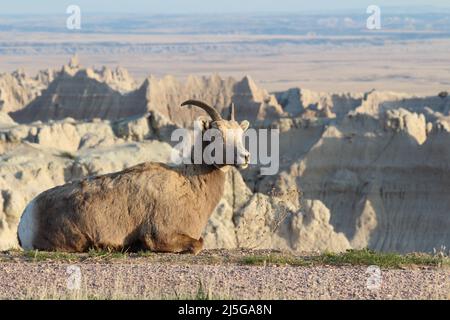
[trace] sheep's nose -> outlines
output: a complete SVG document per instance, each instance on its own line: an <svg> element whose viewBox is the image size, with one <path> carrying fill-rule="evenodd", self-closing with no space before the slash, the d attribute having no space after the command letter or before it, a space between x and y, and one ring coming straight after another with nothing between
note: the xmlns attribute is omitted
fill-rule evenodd
<svg viewBox="0 0 450 320"><path fill-rule="evenodd" d="M250 152L249 154L248 152L244 154L244 158L246 163L249 163L250 159Z"/></svg>

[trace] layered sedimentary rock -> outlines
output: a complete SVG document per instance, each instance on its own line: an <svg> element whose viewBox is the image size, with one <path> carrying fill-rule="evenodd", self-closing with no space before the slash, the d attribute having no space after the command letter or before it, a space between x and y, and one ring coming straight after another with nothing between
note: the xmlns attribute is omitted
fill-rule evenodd
<svg viewBox="0 0 450 320"><path fill-rule="evenodd" d="M403 95L384 94L377 92L373 92L367 96L360 106L351 111L340 121L332 121L322 124L319 118L310 126L323 128L323 133L317 135L307 151L291 163L280 176L288 176L290 182L295 177L295 183L302 191L305 199L320 200L331 212L330 222L336 231L343 232L354 248L370 247L377 250L406 252L415 251L428 251L450 243L450 219L447 192L450 188L449 155L449 123L445 116L436 118L429 116L431 110L448 116L448 100L437 97L420 98L414 97L407 98ZM293 125L290 129L284 128L285 132L300 130ZM265 180L278 182L270 177ZM290 153L289 149L285 149L285 153ZM373 101L377 101L375 107Z"/></svg>
<svg viewBox="0 0 450 320"><path fill-rule="evenodd" d="M152 76L148 78L138 87L126 71L120 68L114 72L105 68L98 70L80 68L75 58L54 75L54 79L42 93L33 100L29 99L21 102L24 108L5 109L16 122L25 123L36 121L60 120L69 117L79 120L86 120L95 118L114 120L132 116L140 116L148 112L153 112L161 115L173 123L180 126L188 126L203 112L196 108L180 110L179 105L187 99L196 99L204 101L214 106L225 116L229 113L229 105L234 101L237 111L237 119L260 120L272 120L280 117L284 113L274 95L269 94L266 90L259 88L250 77L246 76L240 82L232 78L223 79L217 75L209 77L190 77L183 83L170 76L159 79Z"/></svg>
<svg viewBox="0 0 450 320"><path fill-rule="evenodd" d="M278 92L275 94L280 104L282 104L284 109L291 117L295 117L301 115L304 117L309 117L338 118L340 119L350 111L360 106L364 95L355 93L322 93L300 88L293 88L286 91Z"/></svg>
<svg viewBox="0 0 450 320"><path fill-rule="evenodd" d="M40 121L59 120L69 117L80 120L86 120L95 118L110 119L118 119L134 115L145 113L146 107L145 96L143 97L137 93L133 92L125 95L114 89L105 82L100 82L91 69L79 70L73 75L64 68L49 85L47 89L43 91L41 95L31 102L23 109L10 113L11 117L17 122L24 123L40 120Z"/></svg>
<svg viewBox="0 0 450 320"><path fill-rule="evenodd" d="M0 75L0 112L5 112L5 113L17 111L29 103L42 93L40 92L45 89L52 80L53 82L54 73L51 69L41 71L34 77L30 77L22 70L18 70L10 74L4 73Z"/></svg>
<svg viewBox="0 0 450 320"><path fill-rule="evenodd" d="M0 128L15 126L16 124L12 118L6 113L4 112L0 112Z"/></svg>
<svg viewBox="0 0 450 320"><path fill-rule="evenodd" d="M205 245L210 248L274 248L304 251L315 250L341 251L350 248L370 248L385 251L431 251L442 246L450 247L450 203L447 194L450 189L450 100L447 96L419 97L401 93L372 91L365 93L320 93L298 88L272 94L257 86L249 76L238 80L216 76L207 77L190 77L183 82L169 76L159 79L150 76L138 87L125 71L82 69L74 58L67 66L40 82L44 90L39 94L25 86L14 83L9 86L23 92L18 97L28 97L8 101L10 115L0 111L0 250L17 245L15 234L18 220L25 204L38 193L53 186L86 176L116 171L143 161L171 162L170 134L174 128L192 125L192 120L204 113L196 108L180 108L179 103L186 99L199 99L214 105L224 116L228 115L230 103L235 103L238 119L249 119L254 127L280 129L280 170L276 175L260 176L260 166L255 165L244 171L231 170L228 175L225 193L205 231ZM8 75L19 80L17 75Z"/></svg>

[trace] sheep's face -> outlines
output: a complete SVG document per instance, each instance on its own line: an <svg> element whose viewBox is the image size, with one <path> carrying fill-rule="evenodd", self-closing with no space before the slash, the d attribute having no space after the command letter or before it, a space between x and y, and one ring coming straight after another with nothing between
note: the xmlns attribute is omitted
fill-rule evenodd
<svg viewBox="0 0 450 320"><path fill-rule="evenodd" d="M206 159L206 161L217 165L233 165L240 168L245 169L248 165L250 161L250 153L246 150L244 142L245 132L249 126L249 122L245 120L240 123L234 120L221 120L217 121L209 121L204 124L204 138L212 143L206 146L204 154ZM211 152L208 151L213 150L212 146L213 144L217 151ZM208 157L212 153L214 157Z"/></svg>
<svg viewBox="0 0 450 320"><path fill-rule="evenodd" d="M249 126L249 122L245 120L239 123L235 119L234 102L230 106L230 114L228 120L224 119L217 111L216 109L201 101L195 100L187 100L181 104L181 106L194 105L206 111L212 120L199 119L202 127L203 147L203 157L202 159L205 163L217 166L232 165L243 168L247 167L250 161L250 154L245 148L244 142L245 132Z"/></svg>

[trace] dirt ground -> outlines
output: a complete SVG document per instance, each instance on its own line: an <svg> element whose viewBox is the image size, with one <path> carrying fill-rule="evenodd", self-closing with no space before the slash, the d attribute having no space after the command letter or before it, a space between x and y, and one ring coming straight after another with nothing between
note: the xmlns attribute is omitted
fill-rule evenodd
<svg viewBox="0 0 450 320"><path fill-rule="evenodd" d="M7 299L450 299L450 272L449 268L425 267L411 267L400 269L376 269L365 266L332 266L326 265L304 266L291 266L279 264L261 265L247 265L237 262L240 255L245 255L245 252L217 251L205 251L198 256L167 254L152 254L147 257L101 258L88 258L74 261L58 260L40 260L14 256L0 256L0 299Z"/></svg>

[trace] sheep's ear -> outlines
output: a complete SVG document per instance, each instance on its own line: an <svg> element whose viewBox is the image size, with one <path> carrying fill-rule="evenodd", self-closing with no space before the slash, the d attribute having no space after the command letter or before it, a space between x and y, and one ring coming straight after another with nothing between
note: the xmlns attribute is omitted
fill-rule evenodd
<svg viewBox="0 0 450 320"><path fill-rule="evenodd" d="M202 131L205 131L211 128L211 120L209 118L205 117L198 117L196 121L197 123L197 124Z"/></svg>
<svg viewBox="0 0 450 320"><path fill-rule="evenodd" d="M240 124L240 126L244 132L245 131L249 128L249 122L246 120L242 121Z"/></svg>

